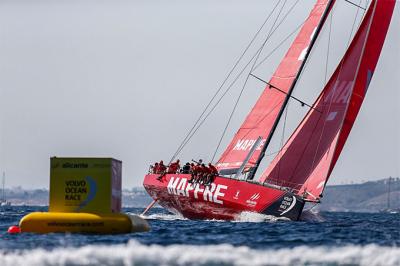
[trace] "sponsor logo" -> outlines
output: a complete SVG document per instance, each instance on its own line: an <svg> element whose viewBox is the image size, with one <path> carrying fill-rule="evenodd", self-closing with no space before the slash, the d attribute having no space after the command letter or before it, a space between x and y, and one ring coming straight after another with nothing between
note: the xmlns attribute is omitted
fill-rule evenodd
<svg viewBox="0 0 400 266"><path fill-rule="evenodd" d="M240 191L238 190L233 198L236 200L239 198Z"/></svg>
<svg viewBox="0 0 400 266"><path fill-rule="evenodd" d="M64 163L62 166L62 168L88 168L88 164L84 163Z"/></svg>
<svg viewBox="0 0 400 266"><path fill-rule="evenodd" d="M238 151L247 151L251 149L255 143L256 143L257 139L239 139L233 149L233 151L237 150ZM265 140L263 139L260 143L256 150L260 150L263 145L265 144Z"/></svg>
<svg viewBox="0 0 400 266"><path fill-rule="evenodd" d="M258 193L256 193L252 195L246 202L248 206L253 207L257 205L257 200L260 199L260 194Z"/></svg>
<svg viewBox="0 0 400 266"><path fill-rule="evenodd" d="M260 194L258 193L254 194L250 197L250 200L256 200L260 198Z"/></svg>
<svg viewBox="0 0 400 266"><path fill-rule="evenodd" d="M201 198L205 201L211 202L223 205L223 198L225 195L225 191L229 188L225 185L217 184L212 183L211 186L208 186L201 188L200 184L195 184L194 186L188 182L186 178L179 178L171 177L167 186L168 193L174 195L188 197L194 197L196 200Z"/></svg>
<svg viewBox="0 0 400 266"><path fill-rule="evenodd" d="M96 196L97 192L97 184L95 180L90 176L86 176L85 179L87 183L88 185L89 183L89 192L88 192L85 200L81 202L79 206L76 211L79 211L85 207L91 202L93 201Z"/></svg>
<svg viewBox="0 0 400 266"><path fill-rule="evenodd" d="M292 209L293 209L296 204L297 201L295 196L285 196L281 203L281 204L278 211L281 212L281 216L288 212Z"/></svg>
<svg viewBox="0 0 400 266"><path fill-rule="evenodd" d="M304 60L306 55L309 48L309 46L308 46L304 48L300 54L298 58L298 61L302 61ZM315 27L311 35L310 36L310 41L312 40L316 32L317 28L318 27Z"/></svg>
<svg viewBox="0 0 400 266"><path fill-rule="evenodd" d="M347 104L350 98L352 92L352 88L353 82L351 81L337 81L334 86L328 93L324 98L324 103L327 104L331 103L342 104Z"/></svg>
<svg viewBox="0 0 400 266"><path fill-rule="evenodd" d="M367 92L369 85L371 81L373 75L373 71L372 70L368 70L367 73L367 80L366 84L365 93Z"/></svg>
<svg viewBox="0 0 400 266"><path fill-rule="evenodd" d="M326 120L326 121L330 121L334 120L338 112L334 111L335 112L330 112L327 117Z"/></svg>

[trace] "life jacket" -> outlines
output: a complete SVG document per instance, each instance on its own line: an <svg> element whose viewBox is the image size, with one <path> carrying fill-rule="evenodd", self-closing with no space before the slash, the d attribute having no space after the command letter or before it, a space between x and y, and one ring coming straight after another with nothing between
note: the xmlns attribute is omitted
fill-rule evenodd
<svg viewBox="0 0 400 266"><path fill-rule="evenodd" d="M211 173L217 175L218 173L218 171L216 167L212 165L209 165L209 170L210 168Z"/></svg>
<svg viewBox="0 0 400 266"><path fill-rule="evenodd" d="M207 174L211 173L211 171L207 166L203 166L202 165L201 170L203 174Z"/></svg>
<svg viewBox="0 0 400 266"><path fill-rule="evenodd" d="M164 164L159 164L159 173L161 173L165 172L167 168L166 167Z"/></svg>
<svg viewBox="0 0 400 266"><path fill-rule="evenodd" d="M153 169L153 173L156 174L160 173L159 172L159 165L157 164L158 165L154 165Z"/></svg>
<svg viewBox="0 0 400 266"><path fill-rule="evenodd" d="M191 167L192 169L192 173L195 174L199 173L199 169L200 171L199 166L195 165Z"/></svg>
<svg viewBox="0 0 400 266"><path fill-rule="evenodd" d="M175 162L176 163L171 163L169 167L168 168L168 173L172 174L176 173L179 168L180 168L179 163Z"/></svg>

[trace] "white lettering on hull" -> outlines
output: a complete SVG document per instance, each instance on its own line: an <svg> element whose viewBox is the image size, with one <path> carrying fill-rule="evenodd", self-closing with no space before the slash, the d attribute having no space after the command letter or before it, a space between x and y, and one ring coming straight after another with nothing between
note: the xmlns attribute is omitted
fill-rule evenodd
<svg viewBox="0 0 400 266"><path fill-rule="evenodd" d="M205 188L201 188L199 184L195 184L194 187L188 182L186 178L179 178L171 177L167 186L167 190L169 194L188 197L192 196L196 199L199 199L200 193L203 195L202 200L212 202L223 205L223 198L225 195L225 191L229 188L225 185L217 184L212 183L211 186L206 186Z"/></svg>
<svg viewBox="0 0 400 266"><path fill-rule="evenodd" d="M174 178L171 178L169 181L168 186L167 184L168 193L170 194L174 194L176 195L177 193L176 188L178 184L179 180L179 179L174 180Z"/></svg>

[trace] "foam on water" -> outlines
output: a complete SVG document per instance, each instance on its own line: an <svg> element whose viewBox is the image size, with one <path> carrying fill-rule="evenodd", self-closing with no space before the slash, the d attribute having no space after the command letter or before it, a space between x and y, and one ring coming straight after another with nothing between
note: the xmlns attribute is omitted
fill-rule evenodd
<svg viewBox="0 0 400 266"><path fill-rule="evenodd" d="M244 246L236 247L227 244L198 246L192 245L174 245L166 246L141 244L132 240L125 245L90 245L77 248L57 248L50 251L42 249L26 250L8 253L0 252L0 266L31 265L344 265L366 265L370 266L379 265L400 265L400 248L380 246L374 244L363 246L350 245L341 247L323 246L318 247L300 246L293 248L269 249L253 249Z"/></svg>
<svg viewBox="0 0 400 266"><path fill-rule="evenodd" d="M278 217L252 212L243 212L233 221L236 222L251 222L256 223L267 222L286 221L290 221L290 219L283 217ZM155 214L143 215L139 215L143 218L149 220L161 220L166 221L185 220L189 220L178 214L173 214L157 213ZM226 222L226 220L222 220L212 219L210 220L205 220L203 221L214 222Z"/></svg>
<svg viewBox="0 0 400 266"><path fill-rule="evenodd" d="M157 213L153 214L145 215L140 215L143 219L150 220L161 220L168 221L183 220L187 220L187 219L180 215L174 214Z"/></svg>
<svg viewBox="0 0 400 266"><path fill-rule="evenodd" d="M311 209L312 210L304 210L301 215L300 219L301 221L316 222L324 222L325 220L325 219L319 211Z"/></svg>
<svg viewBox="0 0 400 266"><path fill-rule="evenodd" d="M286 221L290 221L290 219L283 217L276 217L271 215L267 215L259 213L251 212L242 212L239 216L238 215L234 221L235 222L249 222L256 223L267 222ZM188 220L188 219L178 214L174 214L156 213L158 214L140 215L140 216L145 219L150 220L161 220L165 221L184 220ZM222 220L212 219L210 220L205 220L203 221L214 222L226 222L226 220Z"/></svg>
<svg viewBox="0 0 400 266"><path fill-rule="evenodd" d="M271 215L267 215L259 213L251 212L242 212L235 220L235 222L251 222L256 223L267 222L286 221L290 221L290 219L283 217L276 217Z"/></svg>

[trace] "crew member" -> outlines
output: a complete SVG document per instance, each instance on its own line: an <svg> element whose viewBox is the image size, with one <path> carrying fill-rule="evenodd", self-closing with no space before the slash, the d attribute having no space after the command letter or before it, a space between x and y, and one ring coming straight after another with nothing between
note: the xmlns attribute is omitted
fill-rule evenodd
<svg viewBox="0 0 400 266"><path fill-rule="evenodd" d="M182 167L181 172L183 174L189 174L191 170L191 166L189 162L188 162Z"/></svg>
<svg viewBox="0 0 400 266"><path fill-rule="evenodd" d="M157 161L154 165L153 170L152 168L153 172L151 173L155 174L158 174L159 172L159 164Z"/></svg>
<svg viewBox="0 0 400 266"><path fill-rule="evenodd" d="M207 183L205 184L209 185L213 182L215 178L218 174L218 171L216 167L210 163L208 165L208 170L209 168L210 172L207 179Z"/></svg>
<svg viewBox="0 0 400 266"><path fill-rule="evenodd" d="M190 164L191 168L191 180L190 178L189 183L196 183L197 181L199 167L193 163Z"/></svg>
<svg viewBox="0 0 400 266"><path fill-rule="evenodd" d="M164 164L162 160L161 160L158 166L158 173L156 174L159 174L159 177L157 177L157 180L161 181L164 176L165 176L167 168Z"/></svg>
<svg viewBox="0 0 400 266"><path fill-rule="evenodd" d="M205 164L201 164L200 169L198 176L198 183L204 184L206 183L208 174L210 174L211 173L209 169Z"/></svg>
<svg viewBox="0 0 400 266"><path fill-rule="evenodd" d="M159 169L159 174L164 174L166 171L167 168L164 164L162 159L159 164L159 168L158 171Z"/></svg>
<svg viewBox="0 0 400 266"><path fill-rule="evenodd" d="M176 174L180 168L180 161L179 159L175 162L170 164L168 168L168 174Z"/></svg>

